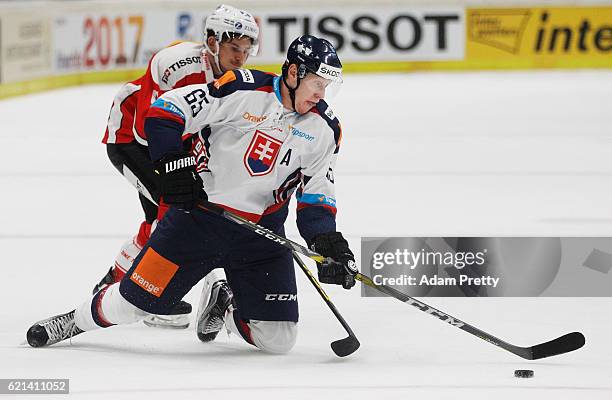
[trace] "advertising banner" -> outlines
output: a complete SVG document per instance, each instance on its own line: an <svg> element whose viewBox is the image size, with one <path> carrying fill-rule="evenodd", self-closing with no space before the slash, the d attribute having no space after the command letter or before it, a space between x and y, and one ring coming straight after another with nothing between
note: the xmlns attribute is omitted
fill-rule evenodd
<svg viewBox="0 0 612 400"><path fill-rule="evenodd" d="M336 47L344 62L392 60L463 60L465 46L463 33L465 29L463 9L459 7L442 9L383 7L374 10L354 8L349 9L298 11L287 9L259 10L254 13L261 29L260 39L261 43L259 55L249 61L258 64L279 64L284 61L287 47L294 38L302 34L310 33L328 38ZM94 71L122 68L145 67L152 54L175 40L203 41L203 25L208 10L188 10L182 11L152 10L139 13L131 12L109 12L69 13L55 18L53 41L54 54L53 65L56 72L63 73L82 71Z"/></svg>
<svg viewBox="0 0 612 400"><path fill-rule="evenodd" d="M464 56L464 11L462 7L430 8L409 7L405 6L366 8L354 7L342 9L332 8L323 10L301 11L276 9L258 13L262 34L261 62L267 63L283 61L288 44L297 36L308 33L327 38L335 46L344 62L383 61L414 61L461 60Z"/></svg>
<svg viewBox="0 0 612 400"><path fill-rule="evenodd" d="M575 7L553 8L527 8L523 9L505 8L491 9L467 8L467 46L466 50L467 60L470 64L479 63L486 65L512 66L513 64L538 67L579 66L591 67L604 66L612 66L612 7L603 7L591 8Z"/></svg>
<svg viewBox="0 0 612 400"><path fill-rule="evenodd" d="M612 7L561 7L487 8L465 7L457 4L441 5L382 4L369 8L360 3L344 7L336 4L323 7L312 5L271 7L265 4L254 4L251 10L260 27L260 48L258 56L249 58L247 66L279 72L289 43L300 34L312 34L326 38L336 47L347 71L375 72L396 71L561 68L612 68ZM88 82L123 81L137 78L154 53L176 41L204 41L204 21L214 7L209 3L191 3L183 5L155 1L146 5L137 3L115 8L108 5L96 8L94 3L64 3L31 16L22 10L4 12L0 19L0 98L21 93Z"/></svg>
<svg viewBox="0 0 612 400"><path fill-rule="evenodd" d="M7 18L2 18L0 26L1 47L0 68L1 72L0 83L12 82L44 76L48 76L51 72L51 28L48 17L17 14Z"/></svg>
<svg viewBox="0 0 612 400"><path fill-rule="evenodd" d="M150 11L139 13L99 13L95 12L66 14L55 18L53 44L54 51L53 64L54 70L60 74L85 71L96 71L123 68L146 67L149 58L157 51L177 38L174 13L162 11Z"/></svg>

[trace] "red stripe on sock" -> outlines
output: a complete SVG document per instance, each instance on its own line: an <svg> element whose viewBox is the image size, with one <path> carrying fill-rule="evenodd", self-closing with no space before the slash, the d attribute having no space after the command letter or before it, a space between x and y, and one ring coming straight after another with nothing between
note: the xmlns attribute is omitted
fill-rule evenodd
<svg viewBox="0 0 612 400"><path fill-rule="evenodd" d="M113 281L115 283L121 281L125 275L127 271L126 271L116 262L115 261L114 266L112 273Z"/></svg>
<svg viewBox="0 0 612 400"><path fill-rule="evenodd" d="M95 308L97 316L98 317L96 322L100 324L100 325L104 327L108 327L114 325L114 324L107 320L102 310L102 300L107 291L110 286L107 286L107 287L101 290L98 294L96 299Z"/></svg>
<svg viewBox="0 0 612 400"><path fill-rule="evenodd" d="M248 325L244 320L240 319L237 326L244 339L250 344L254 345L254 343L252 339L250 327Z"/></svg>

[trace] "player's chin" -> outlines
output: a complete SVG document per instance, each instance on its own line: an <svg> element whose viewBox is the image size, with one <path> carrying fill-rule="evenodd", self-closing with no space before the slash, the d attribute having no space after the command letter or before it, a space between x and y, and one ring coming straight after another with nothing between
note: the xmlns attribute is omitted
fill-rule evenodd
<svg viewBox="0 0 612 400"><path fill-rule="evenodd" d="M229 63L225 65L222 65L223 73L237 69L240 69L240 66L236 66L235 64Z"/></svg>
<svg viewBox="0 0 612 400"><path fill-rule="evenodd" d="M305 114L309 112L316 104L315 102L308 101L304 101L297 109L296 111L300 114Z"/></svg>

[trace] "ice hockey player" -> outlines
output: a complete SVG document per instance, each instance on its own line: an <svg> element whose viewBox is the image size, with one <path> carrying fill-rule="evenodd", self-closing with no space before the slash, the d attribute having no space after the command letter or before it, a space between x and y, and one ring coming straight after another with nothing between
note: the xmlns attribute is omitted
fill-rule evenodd
<svg viewBox="0 0 612 400"><path fill-rule="evenodd" d="M36 323L27 332L28 343L34 347L47 346L89 330L138 321L149 313L164 314L173 308L194 285L218 265L224 267L228 282L210 301L201 317L202 325L213 327L202 334L212 341L223 326L265 352L287 353L296 341L298 314L297 291L291 251L271 241L198 206L205 199L281 234L282 226L265 220L265 216L286 205L291 195L296 192L298 229L310 248L336 262L317 265L321 283L339 284L348 289L354 286L356 270L353 254L342 234L336 230L336 206L333 171L342 135L339 121L323 98L342 81L342 66L333 46L326 40L305 34L291 42L280 76L253 70L229 71L213 84L191 86L170 91L157 99L148 112L145 123L150 153L160 177L160 193L171 206L123 279L103 289L74 310ZM196 132L205 147L204 156L196 158L182 149L181 135Z"/></svg>
<svg viewBox="0 0 612 400"><path fill-rule="evenodd" d="M205 43L183 42L163 49L151 58L146 73L136 80L125 84L114 99L103 140L106 145L108 156L113 164L126 179L139 190L139 197L145 216L137 235L127 240L122 246L111 269L94 288L94 293L111 284L120 281L150 236L151 231L167 209L167 205L161 200L152 162L147 149L147 139L144 128L144 117L152 102L166 91L192 84L210 83L227 71L242 67L249 55L257 54L259 29L253 16L248 12L222 4L206 19L204 32L207 38ZM175 328L187 328L189 324L188 315L191 311L191 305L181 300L172 311L172 315L151 315L144 319L145 325ZM186 134L184 146L190 146L190 140Z"/></svg>

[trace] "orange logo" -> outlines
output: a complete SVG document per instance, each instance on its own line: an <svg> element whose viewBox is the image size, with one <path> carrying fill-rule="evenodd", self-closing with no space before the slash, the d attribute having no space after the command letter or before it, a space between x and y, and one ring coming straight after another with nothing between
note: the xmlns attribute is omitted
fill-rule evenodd
<svg viewBox="0 0 612 400"><path fill-rule="evenodd" d="M242 115L243 119L244 119L250 122L255 123L259 123L267 119L267 116L263 115L264 116L259 116L252 114L248 113L250 112L246 112Z"/></svg>
<svg viewBox="0 0 612 400"><path fill-rule="evenodd" d="M157 297L161 296L166 287L178 270L179 266L173 263L159 254L153 248L148 248L145 254L136 268L131 275L130 279L139 286L151 294Z"/></svg>

